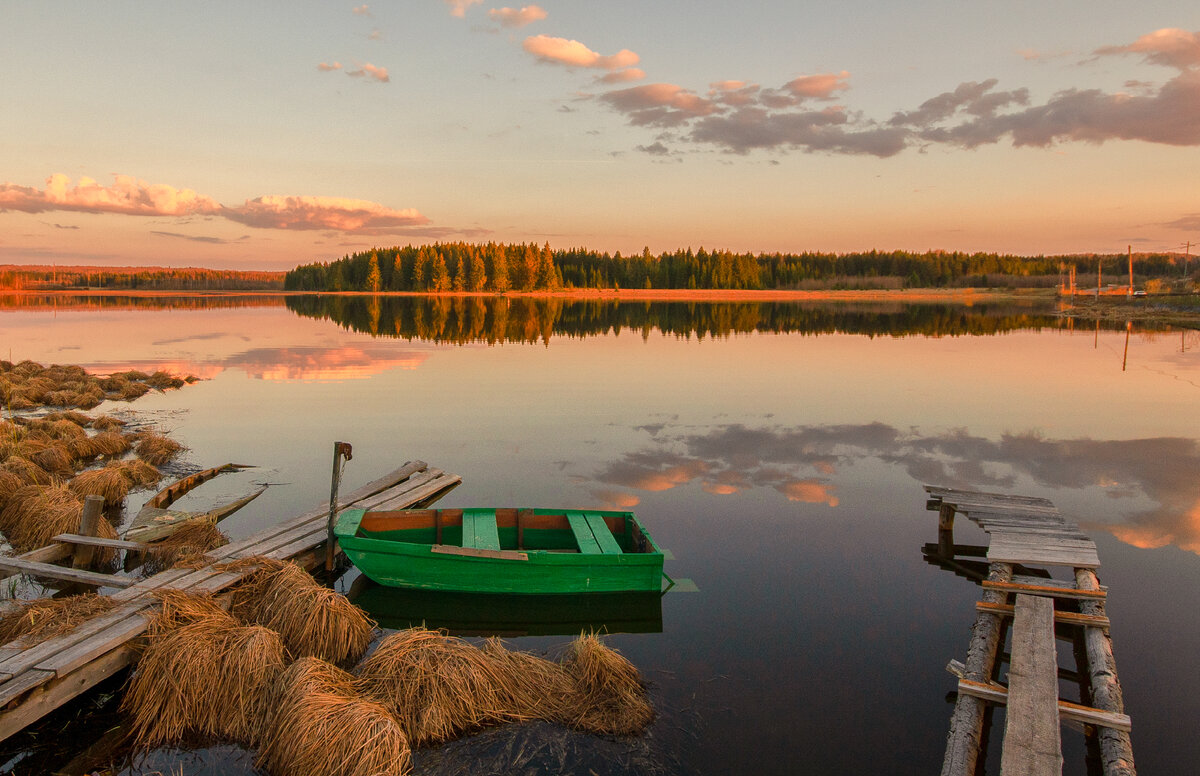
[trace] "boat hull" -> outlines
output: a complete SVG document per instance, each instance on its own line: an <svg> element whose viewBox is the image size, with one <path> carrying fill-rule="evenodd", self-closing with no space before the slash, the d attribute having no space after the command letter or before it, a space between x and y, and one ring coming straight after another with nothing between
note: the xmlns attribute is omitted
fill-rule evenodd
<svg viewBox="0 0 1200 776"><path fill-rule="evenodd" d="M336 532L341 549L361 572L379 584L391 587L454 592L539 595L661 591L664 555L641 528L637 527L644 551L623 551L604 554L533 548L490 549L370 537L357 530L362 510L347 510L338 520Z"/></svg>

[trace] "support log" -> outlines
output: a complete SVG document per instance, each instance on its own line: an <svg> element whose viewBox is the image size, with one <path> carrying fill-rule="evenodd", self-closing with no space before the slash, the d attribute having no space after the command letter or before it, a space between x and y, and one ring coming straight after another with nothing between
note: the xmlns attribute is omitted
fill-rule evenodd
<svg viewBox="0 0 1200 776"><path fill-rule="evenodd" d="M972 776L975 772L983 725L985 705L984 700L959 692L951 721L941 776ZM1001 617L991 613L979 612L973 627L965 667L965 679L982 683L990 681L995 663L1003 621ZM987 578L994 582L1008 582L1012 576L1012 565L1005 563L992 563ZM984 601L991 603L1004 603L1007 595L997 590L986 590L982 596Z"/></svg>
<svg viewBox="0 0 1200 776"><path fill-rule="evenodd" d="M98 520L103 519L102 514L104 503L104 498L97 495L88 495L85 499L81 516L79 533L84 536L93 537L98 535ZM75 547L72 563L73 567L77 569L89 568L92 564L96 547L82 544Z"/></svg>
<svg viewBox="0 0 1200 776"><path fill-rule="evenodd" d="M1084 629L1084 636L1093 705L1105 711L1124 714L1123 694L1117 674L1110 635L1102 629L1089 627ZM1136 772L1129 733L1101 726L1097 731L1101 753L1104 776L1136 776ZM1100 586L1093 569L1075 569L1076 585L1081 590L1099 590ZM1085 601L1080 604L1081 613L1097 616L1105 616L1105 605L1103 601Z"/></svg>

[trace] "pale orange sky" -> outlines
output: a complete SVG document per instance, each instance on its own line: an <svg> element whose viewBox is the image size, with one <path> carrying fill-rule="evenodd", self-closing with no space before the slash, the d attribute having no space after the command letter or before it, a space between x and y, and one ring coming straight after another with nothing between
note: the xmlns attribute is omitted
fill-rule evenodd
<svg viewBox="0 0 1200 776"><path fill-rule="evenodd" d="M551 2L511 7L479 0L423 0L401 6L304 1L287 8L216 3L180 9L120 2L60 9L32 3L7 4L0 30L6 56L0 67L0 263L125 264L281 269L370 247L441 240L530 241L624 252L698 247L755 251L930 249L1032 253L1180 249L1200 236L1200 8L1173 0L980 7L944 0L902 4L860 0L821 7L775 1L742 4L692 3L684 15L673 5L610 1L601 15L588 5Z"/></svg>

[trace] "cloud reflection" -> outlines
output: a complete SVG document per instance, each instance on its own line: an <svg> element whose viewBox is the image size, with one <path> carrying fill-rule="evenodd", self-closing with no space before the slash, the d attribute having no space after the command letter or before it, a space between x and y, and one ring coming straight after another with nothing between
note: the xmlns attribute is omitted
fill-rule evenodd
<svg viewBox="0 0 1200 776"><path fill-rule="evenodd" d="M789 427L749 427L739 424L714 427L701 433L671 433L670 426L656 425L648 446L607 465L591 478L600 488L592 493L612 504L617 495L631 491L658 492L695 483L711 495L732 495L754 488L772 488L791 501L838 506L836 476L847 476L854 465L872 460L897 465L917 481L970 489L1031 490L1075 491L1082 496L1120 502L1117 522L1080 520L1084 528L1108 532L1121 541L1144 549L1172 545L1200 555L1200 497L1195 474L1200 468L1200 443L1189 438L1165 437L1126 440L1048 439L1037 433L1007 433L991 439L960 429L928 436L915 429L904 431L882 423Z"/></svg>

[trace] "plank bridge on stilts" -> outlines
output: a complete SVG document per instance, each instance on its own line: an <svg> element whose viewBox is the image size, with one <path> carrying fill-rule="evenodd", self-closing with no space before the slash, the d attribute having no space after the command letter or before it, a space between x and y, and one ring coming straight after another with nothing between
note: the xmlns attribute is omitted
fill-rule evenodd
<svg viewBox="0 0 1200 776"><path fill-rule="evenodd" d="M927 508L939 513L938 542L923 547L928 561L978 582L982 590L965 663L953 659L946 669L959 678L942 771L943 776L973 776L981 751L981 741L993 707L1006 706L1001 770L1002 776L1045 776L1062 773L1061 723L1081 724L1096 739L1104 776L1135 776L1129 717L1125 714L1105 609L1107 589L1101 586L1094 570L1100 566L1095 543L1047 499L957 490L926 485ZM961 513L989 534L988 546L954 545L954 517ZM1057 664L1056 638L1068 638L1076 644L1076 671L1062 671ZM1082 703L1059 699L1059 677L1064 675L1078 679ZM1071 579L1054 578L1046 567L1070 569ZM1011 647L1007 653L1000 652L1011 629ZM1002 663L1007 663L1006 683L999 681Z"/></svg>

